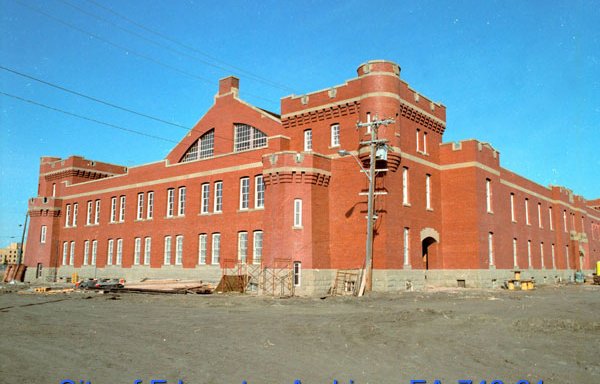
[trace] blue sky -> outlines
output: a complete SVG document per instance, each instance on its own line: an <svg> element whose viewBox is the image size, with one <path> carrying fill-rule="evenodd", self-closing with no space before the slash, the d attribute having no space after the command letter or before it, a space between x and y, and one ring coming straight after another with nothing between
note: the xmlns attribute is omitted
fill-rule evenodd
<svg viewBox="0 0 600 384"><path fill-rule="evenodd" d="M240 97L260 107L279 112L279 99L292 93L301 94L339 84L355 76L358 64L374 58L396 61L402 68L401 77L419 92L447 106L446 142L472 138L490 142L501 153L501 165L541 184L561 184L590 199L600 196L600 1L234 1L0 0L0 66L179 125L191 127L211 106L219 78L232 74L241 78ZM66 157L73 155L130 166L163 159L186 130L111 108L0 69L0 92L166 139L161 140L99 125L0 94L0 247L19 239L29 197L36 196L39 159L43 155Z"/></svg>

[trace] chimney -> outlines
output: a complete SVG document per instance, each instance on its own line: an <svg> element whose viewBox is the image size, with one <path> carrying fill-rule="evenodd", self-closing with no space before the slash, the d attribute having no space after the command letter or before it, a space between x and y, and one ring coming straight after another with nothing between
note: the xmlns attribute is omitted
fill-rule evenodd
<svg viewBox="0 0 600 384"><path fill-rule="evenodd" d="M233 76L230 76L219 80L219 89L218 96L220 96L233 92L236 96L239 90L239 79Z"/></svg>

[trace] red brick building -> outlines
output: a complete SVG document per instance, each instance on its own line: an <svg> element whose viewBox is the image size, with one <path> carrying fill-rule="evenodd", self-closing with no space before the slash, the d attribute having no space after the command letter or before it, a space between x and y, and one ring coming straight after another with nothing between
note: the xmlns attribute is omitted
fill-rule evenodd
<svg viewBox="0 0 600 384"><path fill-rule="evenodd" d="M28 203L31 219L25 263L40 276L65 277L76 271L82 276L121 277L132 280L144 277L179 277L218 281L223 267L241 264L275 267L283 263L293 268L297 292L323 292L330 287L337 269L363 268L365 258L367 179L354 158L337 154L340 149L348 150L364 163L368 163L367 131L355 128L357 121L367 122L377 117L394 119L394 123L378 128L378 138L387 142L387 156L379 159L376 186L373 267L373 287L377 290L398 290L428 282L456 286L458 280L465 280L467 286L490 286L510 278L515 267L540 282L571 276L574 269L591 269L600 258L600 200L588 201L563 187L544 187L501 167L499 152L489 144L473 140L443 144L446 108L411 89L400 77L400 66L388 61L371 61L358 67L358 76L338 86L300 96L289 96L281 99L281 116L253 106L238 98L239 80L233 77L222 79L213 106L163 160L130 168L76 157L41 159L38 196Z"/></svg>

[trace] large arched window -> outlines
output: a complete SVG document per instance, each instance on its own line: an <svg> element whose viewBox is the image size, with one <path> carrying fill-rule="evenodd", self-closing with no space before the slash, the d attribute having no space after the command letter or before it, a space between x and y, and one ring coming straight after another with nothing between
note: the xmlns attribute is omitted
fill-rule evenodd
<svg viewBox="0 0 600 384"><path fill-rule="evenodd" d="M235 135L234 150L235 152L258 148L265 147L267 146L267 138L266 134L255 128L249 125L245 124L234 124L235 131Z"/></svg>
<svg viewBox="0 0 600 384"><path fill-rule="evenodd" d="M182 158L181 162L185 162L212 157L214 154L214 129L211 129L203 135L195 142L191 145Z"/></svg>

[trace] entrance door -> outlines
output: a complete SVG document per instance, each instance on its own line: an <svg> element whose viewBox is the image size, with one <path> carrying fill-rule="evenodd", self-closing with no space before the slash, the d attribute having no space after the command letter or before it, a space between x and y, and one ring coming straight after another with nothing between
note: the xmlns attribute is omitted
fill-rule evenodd
<svg viewBox="0 0 600 384"><path fill-rule="evenodd" d="M42 277L42 267L43 269L42 263L37 263L36 272L36 279L38 279Z"/></svg>
<svg viewBox="0 0 600 384"><path fill-rule="evenodd" d="M436 248L437 242L433 237L428 237L422 240L422 249L423 269L427 270L435 266L435 259L437 247Z"/></svg>

